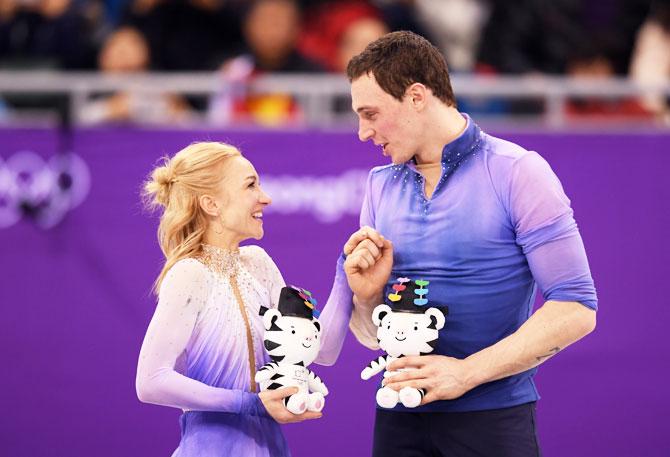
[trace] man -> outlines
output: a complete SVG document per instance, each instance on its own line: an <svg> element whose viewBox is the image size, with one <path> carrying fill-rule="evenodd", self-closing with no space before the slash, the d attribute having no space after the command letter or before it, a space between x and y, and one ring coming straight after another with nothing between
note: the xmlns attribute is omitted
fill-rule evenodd
<svg viewBox="0 0 670 457"><path fill-rule="evenodd" d="M371 318L372 309L383 301L398 276L430 280L430 306L448 305L450 311L433 355L400 358L387 369L407 369L383 382L395 391L407 386L425 389L426 394L418 408L377 409L373 449L374 456L539 456L534 414L538 394L532 381L537 366L594 329L597 299L583 246L567 196L549 166L538 154L483 133L470 117L458 112L445 61L437 49L421 37L409 32L393 32L377 40L350 61L346 72L351 82L352 105L359 118L359 139L376 143L393 164L371 170L361 215L361 229L352 235L343 249L347 259L341 265L353 294L354 309L349 325L359 341L371 349L377 348L376 330ZM536 284L543 293L546 302L531 316Z"/></svg>

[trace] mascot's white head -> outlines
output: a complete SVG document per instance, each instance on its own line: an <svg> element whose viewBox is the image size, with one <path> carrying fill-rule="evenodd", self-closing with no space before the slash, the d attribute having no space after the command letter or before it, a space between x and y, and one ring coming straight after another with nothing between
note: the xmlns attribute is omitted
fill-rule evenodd
<svg viewBox="0 0 670 457"><path fill-rule="evenodd" d="M273 361L279 363L297 364L306 366L313 362L319 353L321 334L321 325L317 318L319 312L315 308L316 302L308 291L288 285L282 289L277 309L260 310L263 316L263 323L266 330L264 337L264 346Z"/></svg>
<svg viewBox="0 0 670 457"><path fill-rule="evenodd" d="M380 304L373 311L372 319L377 328L377 338L381 349L391 356L395 357L427 354L433 351L438 341L439 331L445 324L446 307L427 307L427 290L428 281L420 280L412 281L407 278L398 278L399 284L393 284L394 293L388 294L388 300L393 304L393 308L387 304Z"/></svg>

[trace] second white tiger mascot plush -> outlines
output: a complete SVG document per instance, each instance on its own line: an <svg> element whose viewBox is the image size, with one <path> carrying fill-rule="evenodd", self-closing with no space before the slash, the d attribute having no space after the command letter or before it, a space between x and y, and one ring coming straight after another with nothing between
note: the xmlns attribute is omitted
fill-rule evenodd
<svg viewBox="0 0 670 457"><path fill-rule="evenodd" d="M315 308L316 302L308 291L291 286L282 288L277 309L261 308L265 330L264 345L272 361L260 368L256 374L255 379L260 384L261 390L273 390L278 388L296 386L300 391L285 398L284 403L288 410L295 414L302 414L307 410L320 412L326 403L324 397L329 393L326 385L307 366L317 357L320 347L321 325L317 319L319 312Z"/></svg>
<svg viewBox="0 0 670 457"><path fill-rule="evenodd" d="M412 281L408 278L398 278L398 284L392 285L394 292L388 295L388 300L392 305L380 304L373 311L372 320L378 328L377 333L380 348L387 353L370 363L361 373L361 378L365 380L382 371L396 359L405 356L423 355L432 352L438 340L439 331L445 324L446 306L432 307L427 306L428 281L420 280ZM384 408L393 408L400 402L406 407L411 408L418 407L425 394L424 390L406 386L398 392L388 387L382 387L377 391L376 398L377 404ZM390 377L399 372L384 371L384 377Z"/></svg>

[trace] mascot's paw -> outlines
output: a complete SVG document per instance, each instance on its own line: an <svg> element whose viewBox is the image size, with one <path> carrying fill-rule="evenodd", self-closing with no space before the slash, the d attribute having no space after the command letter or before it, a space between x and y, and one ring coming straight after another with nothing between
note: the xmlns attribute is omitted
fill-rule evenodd
<svg viewBox="0 0 670 457"><path fill-rule="evenodd" d="M387 387L383 387L378 390L376 396L376 400L378 405L384 408L392 408L396 406L398 402L398 393L394 390Z"/></svg>
<svg viewBox="0 0 670 457"><path fill-rule="evenodd" d="M309 395L309 403L307 409L310 411L320 412L324 408L325 404L325 400L323 394L317 392Z"/></svg>
<svg viewBox="0 0 670 457"><path fill-rule="evenodd" d="M294 414L298 415L303 413L307 410L309 398L308 395L299 393L290 396L286 406L288 410Z"/></svg>
<svg viewBox="0 0 670 457"><path fill-rule="evenodd" d="M257 372L256 371L255 380L256 383L260 383L266 381L267 381L271 378L274 373L270 370L264 369L266 370L261 370Z"/></svg>
<svg viewBox="0 0 670 457"><path fill-rule="evenodd" d="M418 406L421 402L421 395L419 391L415 388L414 388L408 386L401 389L398 394L401 402L404 406L410 408L414 408Z"/></svg>
<svg viewBox="0 0 670 457"><path fill-rule="evenodd" d="M366 380L370 379L372 375L372 369L368 367L366 367L361 373L361 379Z"/></svg>

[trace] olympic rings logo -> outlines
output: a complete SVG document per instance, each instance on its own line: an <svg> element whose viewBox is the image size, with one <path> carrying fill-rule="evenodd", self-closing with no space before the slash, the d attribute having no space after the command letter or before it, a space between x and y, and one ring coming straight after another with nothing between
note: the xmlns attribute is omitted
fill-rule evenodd
<svg viewBox="0 0 670 457"><path fill-rule="evenodd" d="M91 179L89 168L81 157L72 153L55 155L46 160L32 151L18 151L6 159L0 158L0 229L11 227L25 217L34 221L38 226L47 229L57 225L67 213L81 204L87 197L90 189Z"/></svg>

